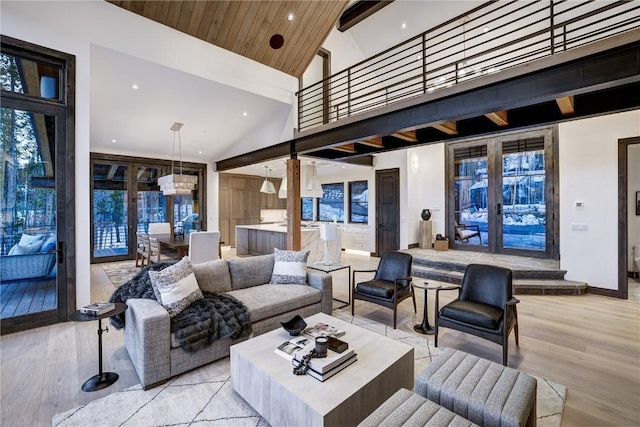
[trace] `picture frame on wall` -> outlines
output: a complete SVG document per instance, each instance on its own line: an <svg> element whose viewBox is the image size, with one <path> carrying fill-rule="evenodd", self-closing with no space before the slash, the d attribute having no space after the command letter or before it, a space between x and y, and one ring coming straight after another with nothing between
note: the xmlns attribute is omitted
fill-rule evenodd
<svg viewBox="0 0 640 427"><path fill-rule="evenodd" d="M640 216L640 191L636 191L636 216Z"/></svg>

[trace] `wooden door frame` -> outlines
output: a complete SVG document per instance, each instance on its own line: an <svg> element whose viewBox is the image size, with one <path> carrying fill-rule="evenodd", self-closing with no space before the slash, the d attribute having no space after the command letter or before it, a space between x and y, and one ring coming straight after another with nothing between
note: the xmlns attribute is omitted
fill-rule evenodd
<svg viewBox="0 0 640 427"><path fill-rule="evenodd" d="M628 236L628 149L630 145L640 144L640 136L636 137L624 138L618 140L618 196L619 203L618 208L618 251L619 255L618 262L618 290L611 290L599 288L590 288L588 292L625 299L628 299L628 245L629 241Z"/></svg>
<svg viewBox="0 0 640 427"><path fill-rule="evenodd" d="M48 62L60 66L59 83L60 97L57 101L14 92L2 91L2 107L29 111L56 116L56 122L55 175L56 195L56 230L58 258L56 264L56 276L57 310L3 319L0 334L7 334L66 321L71 313L76 310L76 246L75 187L75 56L6 36L0 34L0 42L3 52L31 60Z"/></svg>
<svg viewBox="0 0 640 427"><path fill-rule="evenodd" d="M559 201L558 140L558 126L554 125L525 130L506 131L479 138L475 138L447 144L445 154L445 197L447 201L445 232L450 241L450 246L458 250L467 250L477 252L522 256L528 256L549 259L559 260L559 221L557 213ZM490 219L488 225L489 230L487 246L457 244L455 240L455 209L450 209L455 189L454 175L455 171L453 149L476 146L483 143L487 145L488 175L489 182L499 172L498 168L501 164L500 153L501 155L500 143L519 138L535 137L544 137L546 182L545 190L546 210L546 239L544 251L537 251L521 249L502 248L502 232L495 229L502 222L496 219L494 225ZM495 186L494 191L488 191L488 214L489 218L497 216L497 201L501 200L502 186Z"/></svg>

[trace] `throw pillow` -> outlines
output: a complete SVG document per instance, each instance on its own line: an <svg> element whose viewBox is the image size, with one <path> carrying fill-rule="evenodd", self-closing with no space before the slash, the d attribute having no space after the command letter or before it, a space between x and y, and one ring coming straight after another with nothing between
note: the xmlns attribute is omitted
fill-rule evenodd
<svg viewBox="0 0 640 427"><path fill-rule="evenodd" d="M269 254L237 259L229 259L228 266L231 278L232 289L237 290L265 284L271 280L274 262L274 254Z"/></svg>
<svg viewBox="0 0 640 427"><path fill-rule="evenodd" d="M306 271L307 261L310 251L292 251L282 250L274 248L275 260L270 283L275 284L307 284L307 275Z"/></svg>
<svg viewBox="0 0 640 427"><path fill-rule="evenodd" d="M222 259L214 260L192 265L193 270L199 286L202 291L215 292L226 292L232 290L228 264L226 260Z"/></svg>
<svg viewBox="0 0 640 427"><path fill-rule="evenodd" d="M40 250L42 246L44 241L45 235L32 235L22 234L20 241L15 245L13 246L7 255L16 255L31 254L36 253Z"/></svg>
<svg viewBox="0 0 640 427"><path fill-rule="evenodd" d="M166 308L169 313L170 317L174 317L186 308L193 302L202 299L203 295L200 289L188 257L184 257L183 259L175 264L160 271L148 271L149 277L156 296L160 295L159 302Z"/></svg>
<svg viewBox="0 0 640 427"><path fill-rule="evenodd" d="M56 249L56 240L57 240L55 235L52 235L45 240L41 248L40 247L40 252L44 252L43 253L51 251Z"/></svg>

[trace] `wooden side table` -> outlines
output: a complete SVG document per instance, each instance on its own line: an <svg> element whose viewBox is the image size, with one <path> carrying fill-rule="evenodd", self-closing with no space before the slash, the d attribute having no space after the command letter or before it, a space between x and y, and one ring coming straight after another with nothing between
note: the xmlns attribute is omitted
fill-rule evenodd
<svg viewBox="0 0 640 427"><path fill-rule="evenodd" d="M415 325L414 328L415 331L422 334L433 335L436 329L429 324L428 315L428 300L427 298L429 289L437 289L442 286L438 283L431 284L425 281L424 283L415 282L411 285L416 288L424 289L425 293L424 300L424 309L423 320L420 325Z"/></svg>
<svg viewBox="0 0 640 427"><path fill-rule="evenodd" d="M127 305L122 303L116 303L115 309L103 314L96 316L83 313L77 310L69 316L69 320L78 322L82 322L98 320L98 331L97 329L98 338L99 373L85 381L81 389L86 392L101 390L111 385L117 381L119 377L118 374L111 372L103 372L102 359L102 332L108 332L108 327L103 330L101 321L105 318L123 313L127 309Z"/></svg>

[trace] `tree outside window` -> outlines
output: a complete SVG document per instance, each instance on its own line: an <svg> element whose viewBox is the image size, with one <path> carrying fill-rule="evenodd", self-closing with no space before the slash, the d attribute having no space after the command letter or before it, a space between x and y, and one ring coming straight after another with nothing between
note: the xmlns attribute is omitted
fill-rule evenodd
<svg viewBox="0 0 640 427"><path fill-rule="evenodd" d="M368 223L368 181L354 181L349 183L349 201L350 223Z"/></svg>
<svg viewBox="0 0 640 427"><path fill-rule="evenodd" d="M344 183L337 183L335 184L322 184L323 196L322 198L318 199L318 217L319 221L333 221L335 219L340 222L344 222Z"/></svg>

